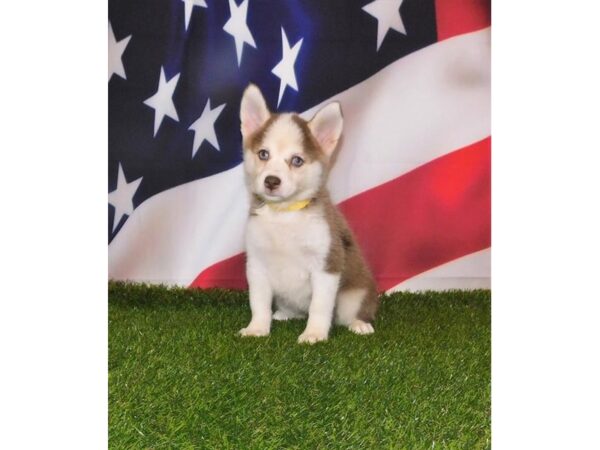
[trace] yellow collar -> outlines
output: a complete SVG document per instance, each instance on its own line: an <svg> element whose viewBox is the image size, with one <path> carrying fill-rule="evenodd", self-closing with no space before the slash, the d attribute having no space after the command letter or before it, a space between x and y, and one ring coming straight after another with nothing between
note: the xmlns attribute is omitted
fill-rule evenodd
<svg viewBox="0 0 600 450"><path fill-rule="evenodd" d="M264 202L273 210L279 212L286 212L297 211L303 209L311 203L311 198L306 200L302 200L296 201L291 203L286 206L282 206L279 202Z"/></svg>

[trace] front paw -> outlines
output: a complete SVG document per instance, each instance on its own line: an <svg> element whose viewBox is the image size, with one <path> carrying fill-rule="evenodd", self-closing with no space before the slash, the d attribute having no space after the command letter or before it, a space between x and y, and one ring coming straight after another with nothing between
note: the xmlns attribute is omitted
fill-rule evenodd
<svg viewBox="0 0 600 450"><path fill-rule="evenodd" d="M270 332L269 328L256 326L252 325L249 325L249 326L240 330L239 333L242 337L260 337L267 336L271 333Z"/></svg>
<svg viewBox="0 0 600 450"><path fill-rule="evenodd" d="M306 330L298 337L298 343L305 343L314 344L322 341L326 341L328 337L328 333L326 331L318 330Z"/></svg>

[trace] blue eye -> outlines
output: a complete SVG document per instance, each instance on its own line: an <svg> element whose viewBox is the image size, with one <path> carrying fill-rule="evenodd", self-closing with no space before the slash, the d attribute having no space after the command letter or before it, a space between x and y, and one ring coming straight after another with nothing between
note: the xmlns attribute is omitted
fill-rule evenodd
<svg viewBox="0 0 600 450"><path fill-rule="evenodd" d="M291 164L296 167L300 167L301 166L304 164L304 160L301 157L297 156L293 156L291 160Z"/></svg>
<svg viewBox="0 0 600 450"><path fill-rule="evenodd" d="M258 152L258 156L260 160L267 160L269 157L269 153L267 150L263 149L262 149Z"/></svg>

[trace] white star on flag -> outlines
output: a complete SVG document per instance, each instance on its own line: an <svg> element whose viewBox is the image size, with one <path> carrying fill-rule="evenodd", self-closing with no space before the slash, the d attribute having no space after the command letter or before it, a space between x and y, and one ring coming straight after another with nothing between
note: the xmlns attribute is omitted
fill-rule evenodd
<svg viewBox="0 0 600 450"><path fill-rule="evenodd" d="M377 19L378 23L377 30L377 51L378 51L385 37L390 29L392 29L406 35L406 31L400 12L400 8L404 0L376 0L361 8L366 12Z"/></svg>
<svg viewBox="0 0 600 450"><path fill-rule="evenodd" d="M205 0L180 0L185 3L184 4L185 20L185 28L187 31L191 17L193 6L197 6L205 8L207 8L207 4L206 4Z"/></svg>
<svg viewBox="0 0 600 450"><path fill-rule="evenodd" d="M286 87L289 86L298 92L297 82L294 70L294 65L304 38L300 39L291 49L285 32L282 26L282 43L283 53L282 60L272 69L272 73L281 79L280 84L278 103L277 106L279 105Z"/></svg>
<svg viewBox="0 0 600 450"><path fill-rule="evenodd" d="M155 137L165 115L177 121L179 121L178 115L173 102L172 97L178 81L180 74L176 75L167 82L163 66L161 69L159 84L157 91L153 96L145 100L143 103L155 110L154 125L154 135Z"/></svg>
<svg viewBox="0 0 600 450"><path fill-rule="evenodd" d="M108 45L108 80L110 80L113 74L116 74L126 80L126 75L122 60L122 56L132 36L132 34L117 42L110 22L109 22Z"/></svg>
<svg viewBox="0 0 600 450"><path fill-rule="evenodd" d="M255 48L256 48L256 44L250 31L247 24L247 13L249 0L244 0L238 7L234 0L229 0L230 15L232 15L223 27L226 32L234 37L237 55L238 67L241 65L241 61L244 43L246 43Z"/></svg>
<svg viewBox="0 0 600 450"><path fill-rule="evenodd" d="M108 202L115 207L115 214L112 229L113 233L124 215L132 216L134 209L133 202L133 198L141 182L143 177L141 177L131 182L127 182L123 170L122 166L119 162L118 178L117 183L117 188L108 194Z"/></svg>
<svg viewBox="0 0 600 450"><path fill-rule="evenodd" d="M211 110L210 100L209 98L201 115L188 129L194 131L194 137L192 157L193 158L203 141L206 140L218 150L220 151L219 145L215 131L214 125L217 119L226 105L227 104L222 104Z"/></svg>

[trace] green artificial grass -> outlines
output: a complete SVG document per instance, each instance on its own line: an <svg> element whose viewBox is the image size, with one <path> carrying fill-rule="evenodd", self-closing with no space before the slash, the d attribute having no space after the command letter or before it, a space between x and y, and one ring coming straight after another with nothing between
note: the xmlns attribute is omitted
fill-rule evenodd
<svg viewBox="0 0 600 450"><path fill-rule="evenodd" d="M400 293L382 297L381 309L375 324L376 334L360 337L341 327L333 327L329 341L311 346L295 342L306 321L274 322L269 338L241 338L235 333L250 320L247 293L221 290L191 290L118 283L109 283L109 447L115 449L433 449L490 449L490 291L456 291L414 294Z"/></svg>

